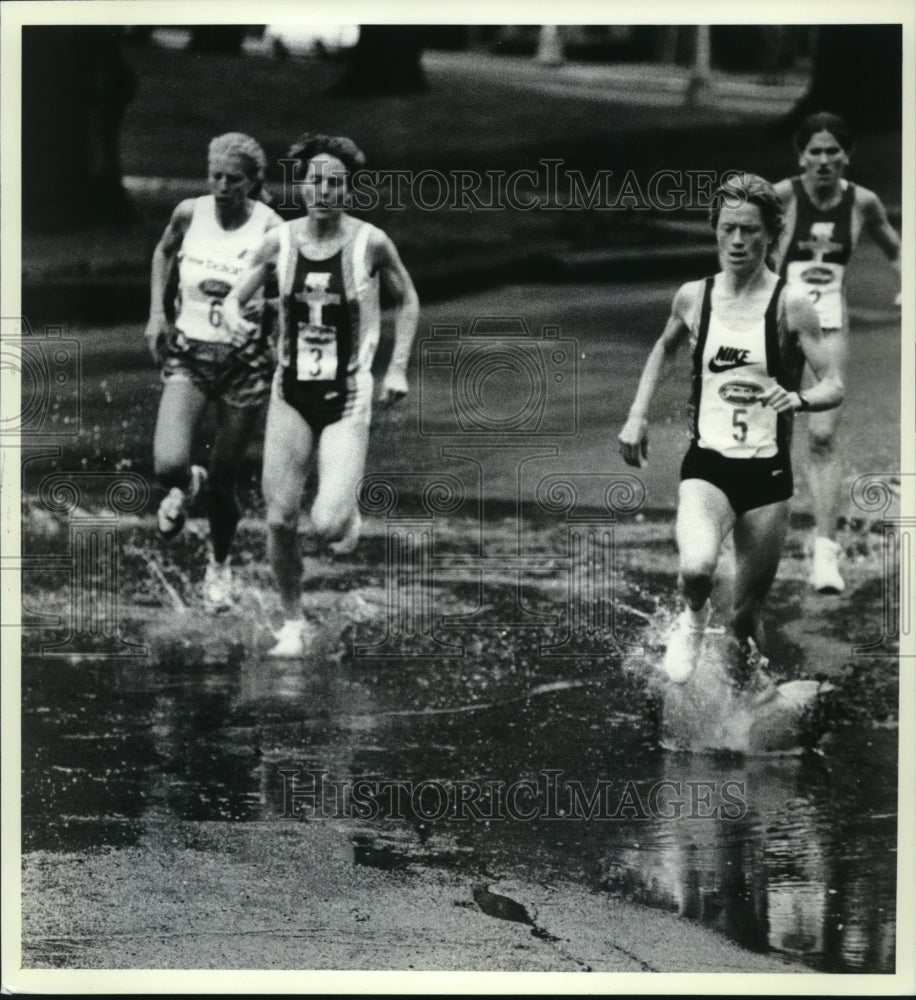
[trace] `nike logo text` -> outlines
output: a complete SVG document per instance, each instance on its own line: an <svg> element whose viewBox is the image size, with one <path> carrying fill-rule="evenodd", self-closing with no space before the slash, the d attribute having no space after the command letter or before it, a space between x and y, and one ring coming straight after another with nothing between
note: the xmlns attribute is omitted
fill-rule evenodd
<svg viewBox="0 0 916 1000"><path fill-rule="evenodd" d="M709 370L714 373L718 373L741 366L747 365L751 363L748 358L749 350L725 346L720 346L715 356L709 362Z"/></svg>

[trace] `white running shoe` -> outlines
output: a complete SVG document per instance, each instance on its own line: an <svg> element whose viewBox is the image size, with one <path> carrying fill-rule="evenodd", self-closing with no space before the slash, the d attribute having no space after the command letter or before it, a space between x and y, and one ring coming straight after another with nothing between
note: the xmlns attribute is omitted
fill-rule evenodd
<svg viewBox="0 0 916 1000"><path fill-rule="evenodd" d="M761 653L753 637L748 636L742 644L743 649L746 659L746 663L749 673L759 670L766 670L769 666L769 658Z"/></svg>
<svg viewBox="0 0 916 1000"><path fill-rule="evenodd" d="M190 472L191 477L186 500L186 508L191 509L202 491L206 487L208 480L208 473L206 468L198 465L192 465Z"/></svg>
<svg viewBox="0 0 916 1000"><path fill-rule="evenodd" d="M184 491L177 487L173 487L160 504L157 514L157 527L163 538L170 539L176 536L183 528L186 518L186 499Z"/></svg>
<svg viewBox="0 0 916 1000"><path fill-rule="evenodd" d="M827 537L819 536L815 538L813 550L813 562L809 582L816 591L822 593L841 593L845 588L845 583L839 571L838 562L841 549L840 545Z"/></svg>
<svg viewBox="0 0 916 1000"><path fill-rule="evenodd" d="M194 465L190 469L190 482L187 493L176 486L172 488L160 504L157 514L157 526L162 538L169 539L175 537L182 529L186 521L188 509L196 500L207 481L208 477L207 470L200 466Z"/></svg>
<svg viewBox="0 0 916 1000"><path fill-rule="evenodd" d="M745 660L744 667L746 680L745 690L751 697L754 704L759 704L775 697L776 693L776 685L768 673L769 659L760 652L754 639L749 636L740 643L743 656Z"/></svg>
<svg viewBox="0 0 916 1000"><path fill-rule="evenodd" d="M308 647L306 623L302 618L284 620L283 626L275 635L277 642L268 652L268 656L278 658L298 658L305 655Z"/></svg>
<svg viewBox="0 0 916 1000"><path fill-rule="evenodd" d="M232 606L232 576L229 561L227 560L221 565L212 560L207 567L204 582L204 593L206 602L212 610L217 611L228 609Z"/></svg>
<svg viewBox="0 0 916 1000"><path fill-rule="evenodd" d="M360 513L357 508L351 517L346 531L342 538L334 542L330 543L330 548L334 555L346 555L352 553L355 549L359 541L361 533L362 519Z"/></svg>
<svg viewBox="0 0 916 1000"><path fill-rule="evenodd" d="M692 675L696 667L707 624L711 615L711 606L707 603L704 609L694 615L689 608L684 610L678 618L669 636L667 647L661 666L662 670L673 683L684 684Z"/></svg>

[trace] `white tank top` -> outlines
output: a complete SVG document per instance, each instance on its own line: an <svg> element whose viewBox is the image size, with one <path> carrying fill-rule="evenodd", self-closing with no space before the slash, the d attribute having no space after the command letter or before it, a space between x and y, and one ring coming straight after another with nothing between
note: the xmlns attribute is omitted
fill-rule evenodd
<svg viewBox="0 0 916 1000"><path fill-rule="evenodd" d="M251 214L245 224L236 230L226 231L217 221L215 197L208 195L195 199L190 223L178 255L179 273L179 305L175 324L189 339L208 342L231 343L231 337L223 319L222 302L240 276L247 268L266 231L281 220L264 202L253 201ZM262 299L256 296L248 305L246 312L259 310Z"/></svg>
<svg viewBox="0 0 916 1000"><path fill-rule="evenodd" d="M716 451L728 458L765 458L775 456L779 449L778 416L775 410L760 403L759 398L778 381L772 369L778 362L778 338L776 330L776 304L782 284L780 280L765 311L753 325L739 331L728 329L711 310L711 282L707 283L694 351L696 440L700 447Z"/></svg>

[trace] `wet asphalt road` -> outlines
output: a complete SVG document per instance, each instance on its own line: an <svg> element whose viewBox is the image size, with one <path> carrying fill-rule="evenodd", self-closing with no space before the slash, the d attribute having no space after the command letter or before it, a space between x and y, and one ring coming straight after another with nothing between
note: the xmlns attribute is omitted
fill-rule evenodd
<svg viewBox="0 0 916 1000"><path fill-rule="evenodd" d="M392 582L386 571L391 519L368 517L366 538L353 558L332 564L307 548L304 608L320 629L318 652L307 665L264 659L271 599L257 523L242 523L245 593L217 627L196 605L187 578L170 577L188 610L180 613L164 594L122 606L123 634L148 649L135 660L42 657L38 630L26 634L23 673L24 958L34 967L286 967L301 954L304 967L688 970L762 968L787 956L800 969L882 972L894 968L897 729L866 713L839 715L815 752L777 758L668 752L659 744L659 699L650 667L652 645L675 604L670 526L679 403L673 385L660 392L651 466L643 473L645 522L622 518L615 535L619 609L612 655L584 631L570 644L569 528L531 500L549 474L581 475L583 511L602 475L624 472L611 445L647 347L666 316L671 286L644 284L623 288L541 286L500 292L502 314L523 316L535 332L561 314L564 357L550 373L549 433L522 433L495 449L493 436L456 432L457 406L431 372L408 409L379 423L371 473L458 479L434 524L432 606L402 611L433 623L420 643L392 628ZM856 694L848 667L848 617L879 616L878 561L863 556L846 595L821 604L806 594L798 539L781 571L771 602L786 676L833 675L845 699ZM895 325L873 318L849 401L849 464L860 472L891 466L900 394L873 390L895 348ZM123 584L136 590L152 545L148 522L127 519ZM440 304L425 314L425 328L484 316L493 303L483 296ZM497 386L510 370L484 385L491 417L518 420ZM659 926L678 936L678 948L653 944ZM101 355L102 338L89 331L86 360ZM418 483L401 478L401 495L414 502ZM693 938L695 921L723 936ZM862 317L885 315L864 295ZM193 530L185 554L201 551ZM604 920L615 933L595 936Z"/></svg>

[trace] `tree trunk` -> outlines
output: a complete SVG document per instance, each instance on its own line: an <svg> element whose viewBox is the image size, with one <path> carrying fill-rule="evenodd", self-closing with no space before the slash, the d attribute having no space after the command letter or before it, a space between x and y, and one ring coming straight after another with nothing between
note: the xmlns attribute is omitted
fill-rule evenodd
<svg viewBox="0 0 916 1000"><path fill-rule="evenodd" d="M56 232L93 223L124 225L133 218L133 210L122 184L120 157L120 131L124 112L136 93L136 78L121 54L119 29L99 26L25 26L22 35L22 216L25 229Z"/></svg>
<svg viewBox="0 0 916 1000"><path fill-rule="evenodd" d="M196 25L191 27L191 37L188 47L188 51L206 54L241 55L242 45L246 29L245 25L215 24L210 25Z"/></svg>
<svg viewBox="0 0 916 1000"><path fill-rule="evenodd" d="M330 92L336 96L363 97L378 95L410 95L426 91L427 83L421 62L423 46L423 27L410 25L361 25L358 42L349 53L344 73Z"/></svg>
<svg viewBox="0 0 916 1000"><path fill-rule="evenodd" d="M561 66L565 61L565 53L561 25L541 25L539 33L538 49L535 57L537 62L546 66Z"/></svg>
<svg viewBox="0 0 916 1000"><path fill-rule="evenodd" d="M900 25L886 24L861 25L826 25L818 28L811 85L807 93L802 97L785 121L786 127L793 128L811 113L827 111L840 115L857 132L901 127L902 105L902 30Z"/></svg>

